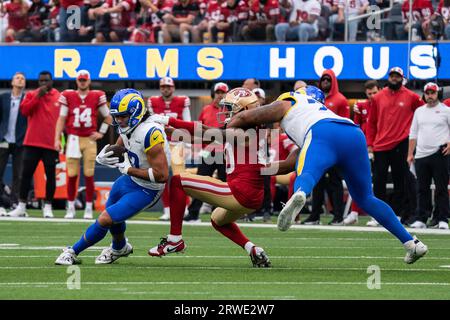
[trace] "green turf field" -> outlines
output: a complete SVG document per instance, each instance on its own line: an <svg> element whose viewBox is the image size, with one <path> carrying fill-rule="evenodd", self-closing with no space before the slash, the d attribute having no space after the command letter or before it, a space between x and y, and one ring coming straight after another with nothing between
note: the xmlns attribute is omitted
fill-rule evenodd
<svg viewBox="0 0 450 320"><path fill-rule="evenodd" d="M184 226L184 238L188 246L186 253L159 258L149 257L147 253L148 248L157 244L161 236L167 234L168 225L128 224L127 235L134 248L134 254L111 265L95 266L94 260L104 246L109 245L109 236L92 249L80 254L83 263L80 267L81 289L68 289L67 281L71 279L67 267L55 266L54 261L60 252L60 248L71 244L78 239L89 223L85 222L49 222L44 220L36 222L5 221L0 218L0 299L221 299L450 299L450 234L426 234L418 236L429 246L429 254L412 266L403 263L404 251L400 243L389 234L382 232L349 231L342 227L337 231L310 229L293 230L283 233L274 228L258 228L243 225L242 229L254 243L264 247L273 262L273 269L254 269L246 252L215 231L211 226ZM380 267L381 289L368 289L367 282L371 274L367 273L368 267L374 265ZM155 220L159 213L145 213L140 219ZM40 211L34 211L31 215L40 217ZM57 212L57 216L62 217L64 212Z"/></svg>

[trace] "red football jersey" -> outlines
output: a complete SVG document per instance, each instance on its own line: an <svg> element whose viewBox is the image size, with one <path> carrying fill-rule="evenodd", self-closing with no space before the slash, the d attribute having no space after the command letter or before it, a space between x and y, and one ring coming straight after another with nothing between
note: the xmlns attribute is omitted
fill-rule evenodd
<svg viewBox="0 0 450 320"><path fill-rule="evenodd" d="M62 109L61 113L66 114L66 133L83 137L87 137L97 130L97 111L99 107L106 106L107 101L105 93L100 90L90 90L86 96L83 99L76 90L66 90L61 93L59 100ZM64 107L67 110L63 111Z"/></svg>
<svg viewBox="0 0 450 320"><path fill-rule="evenodd" d="M276 139L275 139L271 141L269 152L269 162L271 163L275 161L281 161L286 159L292 151L296 149L297 147L293 141L289 139L289 138L286 133L282 133L278 135L277 134Z"/></svg>
<svg viewBox="0 0 450 320"><path fill-rule="evenodd" d="M238 3L234 8L230 8L227 4L227 2L224 2L221 7L220 20L220 21L225 22L231 23L235 21L238 21L247 20L249 16L249 7L247 1L242 0L238 2Z"/></svg>
<svg viewBox="0 0 450 320"><path fill-rule="evenodd" d="M6 3L4 8L5 10L8 14L8 28L10 28L16 31L22 30L27 28L28 22L28 6L24 4L12 3ZM24 12L23 7L27 8Z"/></svg>
<svg viewBox="0 0 450 320"><path fill-rule="evenodd" d="M431 0L414 0L412 7L413 22L414 21L415 22L424 20L429 19L434 12L433 6L432 5ZM402 6L402 10L403 22L405 23L410 20L408 19L409 15L409 1L405 1Z"/></svg>
<svg viewBox="0 0 450 320"><path fill-rule="evenodd" d="M190 108L190 101L189 97L185 96L174 96L170 102L165 102L162 96L153 96L148 99L147 104L149 111L158 114L163 114L170 117L174 117L181 120L185 120L182 115L185 108Z"/></svg>
<svg viewBox="0 0 450 320"><path fill-rule="evenodd" d="M175 0L162 0L164 1L157 0L153 0L153 4L162 12L171 13L173 7L175 3ZM157 13L152 12L152 11L149 7L148 11L150 15L151 13L151 18L152 26L155 27L160 27L163 23L163 22L159 17Z"/></svg>
<svg viewBox="0 0 450 320"><path fill-rule="evenodd" d="M220 21L221 13L221 8L222 2L218 1L209 1L207 5L205 17L205 19L209 21L213 21L217 22Z"/></svg>
<svg viewBox="0 0 450 320"><path fill-rule="evenodd" d="M120 4L124 9L121 13L111 13L111 18L110 23L111 27L121 27L125 28L131 25L132 16L135 6L135 1L131 0L106 0L103 7L108 8L112 8Z"/></svg>
<svg viewBox="0 0 450 320"><path fill-rule="evenodd" d="M250 140L252 147L239 145L235 144L234 146L227 142L224 147L227 178L227 182L233 195L240 204L247 208L255 209L259 209L262 204L264 196L264 182L261 174L261 170L264 166L266 154L263 149L265 145L264 140L257 135L258 142Z"/></svg>
<svg viewBox="0 0 450 320"><path fill-rule="evenodd" d="M250 8L249 15L250 20L262 20L264 21L273 19L277 19L280 13L279 5L279 1L277 0L269 0L264 4L260 4L260 0L254 0Z"/></svg>

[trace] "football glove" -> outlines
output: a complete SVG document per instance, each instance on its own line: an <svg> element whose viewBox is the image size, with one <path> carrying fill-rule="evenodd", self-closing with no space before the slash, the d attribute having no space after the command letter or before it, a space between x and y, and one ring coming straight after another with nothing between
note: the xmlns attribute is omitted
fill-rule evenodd
<svg viewBox="0 0 450 320"><path fill-rule="evenodd" d="M129 159L128 153L124 153L124 161L120 163L116 163L115 165L119 170L121 173L127 175L128 173L129 168L133 167L132 166L131 163Z"/></svg>
<svg viewBox="0 0 450 320"><path fill-rule="evenodd" d="M100 164L111 168L115 168L115 163L116 165L119 161L119 158L117 157L111 157L112 154L113 156L113 151L106 152L106 149L111 145L107 144L100 152L97 156L96 158L96 162Z"/></svg>

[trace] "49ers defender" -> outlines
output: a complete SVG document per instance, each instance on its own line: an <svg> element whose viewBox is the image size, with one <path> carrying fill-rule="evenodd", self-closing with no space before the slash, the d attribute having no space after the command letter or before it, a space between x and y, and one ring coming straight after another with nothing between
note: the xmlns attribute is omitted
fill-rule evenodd
<svg viewBox="0 0 450 320"><path fill-rule="evenodd" d="M76 188L80 163L80 158L83 157L83 167L86 190L86 203L84 215L84 219L92 219L92 204L94 192L94 176L95 160L97 153L97 140L102 138L107 131L112 121L107 105L107 101L105 93L100 90L90 90L90 73L86 70L80 70L77 74L76 82L77 84L77 90L66 90L62 92L59 101L61 105L60 115L56 126L55 135L55 147L59 152L61 149L61 133L65 130L68 136L66 150L68 181L67 185L68 203L65 218L70 219L75 218L75 197L77 192ZM97 109L104 118L104 121L97 132Z"/></svg>

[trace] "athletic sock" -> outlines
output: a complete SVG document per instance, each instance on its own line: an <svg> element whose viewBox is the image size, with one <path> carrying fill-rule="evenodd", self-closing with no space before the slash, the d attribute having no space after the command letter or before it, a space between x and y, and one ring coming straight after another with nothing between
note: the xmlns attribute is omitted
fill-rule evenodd
<svg viewBox="0 0 450 320"><path fill-rule="evenodd" d="M244 248L246 244L249 240L241 231L236 223L232 222L221 226L217 225L211 218L211 222L214 228L235 243L240 246Z"/></svg>
<svg viewBox="0 0 450 320"><path fill-rule="evenodd" d="M86 202L90 202L92 203L94 195L95 185L94 180L94 176L88 177L85 176L84 179L85 179L86 193Z"/></svg>
<svg viewBox="0 0 450 320"><path fill-rule="evenodd" d="M67 186L67 197L68 201L72 201L72 203L75 199L77 190L76 189L77 180L77 176L73 177L68 177Z"/></svg>
<svg viewBox="0 0 450 320"><path fill-rule="evenodd" d="M186 194L181 183L181 179L179 175L176 175L172 177L170 184L170 194L171 198L170 205L170 235L182 235L182 227L184 215L186 204Z"/></svg>
<svg viewBox="0 0 450 320"><path fill-rule="evenodd" d="M250 254L252 249L255 245L250 241L249 241L245 244L244 249L248 252L246 253Z"/></svg>
<svg viewBox="0 0 450 320"><path fill-rule="evenodd" d="M104 238L109 229L109 228L101 226L98 222L97 220L94 224L90 225L86 231L81 237L79 241L73 245L73 249L77 255L83 251L87 248L95 244Z"/></svg>
<svg viewBox="0 0 450 320"><path fill-rule="evenodd" d="M175 243L181 240L182 240L182 236L180 235L175 235L169 234L167 238L168 241L171 242Z"/></svg>

